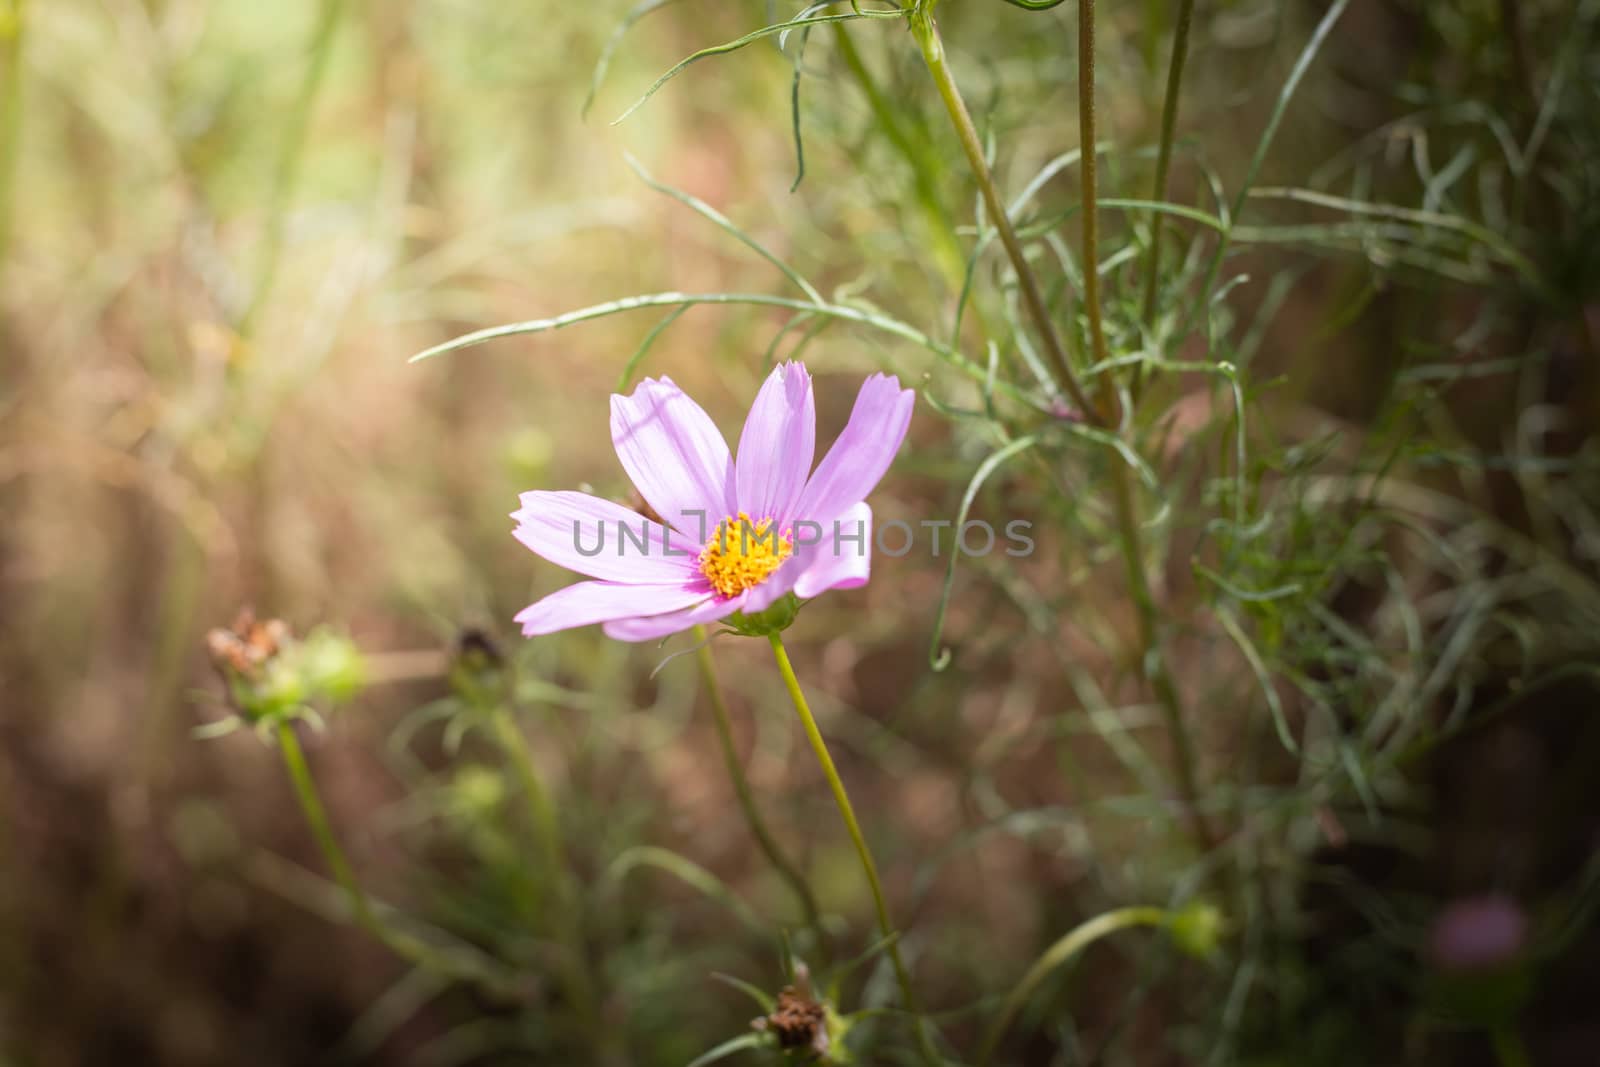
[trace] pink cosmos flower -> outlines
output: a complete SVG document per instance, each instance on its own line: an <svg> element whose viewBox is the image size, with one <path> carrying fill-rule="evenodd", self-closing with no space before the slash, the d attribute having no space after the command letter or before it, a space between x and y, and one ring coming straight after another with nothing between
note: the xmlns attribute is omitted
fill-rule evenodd
<svg viewBox="0 0 1600 1067"><path fill-rule="evenodd" d="M598 623L613 638L634 642L658 638L738 613L754 616L790 593L809 599L829 589L861 587L869 578L872 537L871 511L864 500L887 470L909 427L915 395L892 376L876 374L864 381L845 430L814 470L815 414L811 377L802 364L790 361L773 369L750 409L740 438L737 463L709 415L668 378L643 380L631 395L611 397L611 430L616 453L634 485L662 523L605 500L577 492L534 491L521 494L514 535L539 556L593 579L568 586L527 607L515 617L527 637Z"/></svg>

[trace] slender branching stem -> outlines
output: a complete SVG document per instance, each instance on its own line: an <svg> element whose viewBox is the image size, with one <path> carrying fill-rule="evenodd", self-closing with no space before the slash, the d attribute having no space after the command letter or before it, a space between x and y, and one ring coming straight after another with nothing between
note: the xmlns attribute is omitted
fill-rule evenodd
<svg viewBox="0 0 1600 1067"><path fill-rule="evenodd" d="M969 163L996 223L1030 314L1054 362L1062 384L1090 421L1115 432L1121 420L1111 375L1103 376L1099 406L1091 405L1077 382L1043 300L1035 274L1012 230L968 112L946 62L943 46L928 4L912 12L911 26L960 138ZM1143 534L1137 510L1131 472L1125 463L1115 462L1110 469L1118 537L1138 615L1139 661L1161 706L1174 749L1178 790L1198 848L1208 851L1216 840L1200 811L1196 751L1189 733L1180 695L1169 672L1161 646L1157 612L1145 567ZM1098 278L1097 174L1095 165L1094 0L1079 0L1080 142L1085 146L1080 166L1082 188L1084 296L1095 360L1102 363L1107 359Z"/></svg>
<svg viewBox="0 0 1600 1067"><path fill-rule="evenodd" d="M1079 119L1081 154L1079 168L1082 208L1081 237L1084 286L1083 297L1089 328L1092 358L1095 365L1103 366L1108 360L1101 305L1099 270L1097 176L1095 82L1095 9L1093 0L1079 0ZM1120 421L1116 413L1117 403L1113 376L1105 373L1101 380L1101 404L1106 421L1114 425Z"/></svg>
<svg viewBox="0 0 1600 1067"><path fill-rule="evenodd" d="M1181 696L1172 677L1162 649L1157 607L1149 584L1132 481L1125 464L1117 462L1111 479L1113 500L1121 547L1138 627L1138 642L1144 661L1141 666L1158 701L1172 746L1177 789L1196 847L1208 853L1218 841L1201 808L1197 768L1199 759L1188 726Z"/></svg>
<svg viewBox="0 0 1600 1067"><path fill-rule="evenodd" d="M1043 296L1040 285L1026 257L984 155L981 139L947 62L943 43L929 7L919 7L911 16L911 28L959 138L964 153L996 230L1016 273L1023 300L1060 385L1072 401L1090 420L1101 423L1115 422L1091 403L1074 371Z"/></svg>
<svg viewBox="0 0 1600 1067"><path fill-rule="evenodd" d="M1166 84L1157 157L1150 199L1154 202L1164 201L1166 197L1181 85L1188 47L1194 0L1180 0ZM1148 335L1154 336L1159 287L1161 242L1165 215L1160 212L1152 212L1149 250L1144 281L1142 320ZM1142 389L1144 368L1142 364L1135 367L1130 390L1132 401L1136 404Z"/></svg>
<svg viewBox="0 0 1600 1067"><path fill-rule="evenodd" d="M816 758L826 778L855 847L873 898L881 933L887 941L887 948L906 1010L915 1016L916 1027L924 1055L932 1061L937 1058L925 1029L916 997L900 949L896 930L890 916L875 861L862 832L847 792L796 676L780 635L774 632L769 638L780 672Z"/></svg>
<svg viewBox="0 0 1600 1067"><path fill-rule="evenodd" d="M1208 852L1216 841L1200 808L1196 753L1178 690L1170 674L1163 651L1157 611L1146 568L1142 530L1131 472L1125 463L1114 462L1111 469L1112 494L1120 544L1135 605L1142 668L1163 711L1165 724L1173 745L1178 789L1197 847ZM1107 356L1098 283L1097 179L1093 146L1096 142L1094 0L1079 0L1079 120L1081 141L1086 147L1080 167L1082 193L1084 298L1096 363L1105 363ZM1103 377L1102 397L1114 399L1113 378L1109 374Z"/></svg>
<svg viewBox="0 0 1600 1067"><path fill-rule="evenodd" d="M818 910L813 893L797 866L786 854L767 826L756 804L754 795L734 745L729 712L716 672L705 628L697 625L694 632L698 665L710 704L724 762L748 828L772 867L788 885L799 902L807 923L817 936L819 949L826 949Z"/></svg>

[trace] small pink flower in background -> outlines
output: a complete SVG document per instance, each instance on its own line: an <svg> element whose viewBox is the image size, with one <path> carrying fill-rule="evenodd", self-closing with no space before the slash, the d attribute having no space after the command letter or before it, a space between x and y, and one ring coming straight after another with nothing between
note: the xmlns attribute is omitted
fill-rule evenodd
<svg viewBox="0 0 1600 1067"><path fill-rule="evenodd" d="M1527 915L1513 899L1499 892L1453 901L1435 920L1429 933L1427 949L1434 963L1442 969L1453 971L1473 971L1499 967L1515 960L1528 942L1529 923Z"/></svg>
<svg viewBox="0 0 1600 1067"><path fill-rule="evenodd" d="M766 379L747 416L735 460L708 414L668 378L643 380L631 395L611 398L611 430L616 453L638 492L664 522L658 523L611 502L574 491L532 491L521 495L514 535L539 556L591 578L544 597L515 616L527 637L601 622L608 636L626 641L649 641L738 613L756 615L790 593L809 599L829 589L858 587L868 581L872 541L871 511L864 499L886 472L909 427L915 395L894 377L877 374L865 380L844 431L814 470L815 412L811 378L802 363L783 363Z"/></svg>

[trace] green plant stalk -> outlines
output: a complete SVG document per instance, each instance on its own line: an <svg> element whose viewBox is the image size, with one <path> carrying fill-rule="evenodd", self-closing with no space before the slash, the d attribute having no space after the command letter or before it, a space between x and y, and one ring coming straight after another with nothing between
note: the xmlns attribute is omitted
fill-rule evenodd
<svg viewBox="0 0 1600 1067"><path fill-rule="evenodd" d="M1061 387L1084 415L1100 425L1116 421L1091 403L1078 380L1043 297L1038 281L1027 261L984 156L982 142L946 60L943 44L929 4L911 13L910 25L949 116L1002 244L1016 272L1023 300ZM1086 268L1087 276L1094 272Z"/></svg>
<svg viewBox="0 0 1600 1067"><path fill-rule="evenodd" d="M1167 923L1170 915L1161 908L1146 906L1120 908L1097 916L1079 925L1052 945L1033 965L1008 995L981 1046L977 1062L982 1067L987 1067L999 1042L1018 1011L1036 986L1053 971L1080 953L1094 942L1119 931L1139 926L1160 926Z"/></svg>
<svg viewBox="0 0 1600 1067"><path fill-rule="evenodd" d="M897 115L892 104L877 84L845 26L837 23L834 28L840 55L865 95L875 120L893 146L897 149L911 169L918 201L936 241L936 254L941 267L954 283L959 285L965 273L965 257L957 237L943 209L936 180L930 167L927 146L916 144Z"/></svg>
<svg viewBox="0 0 1600 1067"><path fill-rule="evenodd" d="M1182 79L1188 47L1194 0L1180 0L1165 91L1157 158L1150 199L1154 202L1164 201L1166 196ZM1160 249L1164 222L1163 212L1152 212L1150 243L1144 283L1142 319L1148 332L1154 333L1159 282ZM1142 364L1135 367L1130 390L1132 402L1137 403L1142 388L1144 368Z"/></svg>
<svg viewBox="0 0 1600 1067"><path fill-rule="evenodd" d="M906 1009L914 1016L919 1042L926 1057L936 1062L937 1058L923 1024L920 1008L901 954L895 928L890 917L875 861L859 825L847 792L796 676L780 635L772 632L769 637L780 672L818 762L826 778L855 847L873 898L881 934L888 940L887 948Z"/></svg>
<svg viewBox="0 0 1600 1067"><path fill-rule="evenodd" d="M489 714L494 737L508 759L522 791L549 882L554 885L558 906L553 926L566 956L563 979L591 1040L605 1063L616 1062L615 1037L604 1023L599 1006L599 997L583 941L580 896L566 855L556 811L517 721L505 703L496 703Z"/></svg>
<svg viewBox="0 0 1600 1067"><path fill-rule="evenodd" d="M346 896L352 916L358 924L377 940L405 959L443 975L475 981L505 996L515 997L518 991L510 981L479 966L456 960L413 935L391 928L379 919L335 835L291 722L284 720L278 724L275 736L300 807L334 879Z"/></svg>
<svg viewBox="0 0 1600 1067"><path fill-rule="evenodd" d="M1179 693L1169 671L1161 643L1157 615L1144 560L1143 536L1128 465L1115 461L1111 473L1113 500L1119 536L1138 622L1141 663L1160 706L1173 747L1179 795L1189 817L1192 833L1201 852L1209 852L1216 842L1200 808L1196 767L1197 758ZM1085 280L1084 298L1096 363L1107 361L1098 278L1097 178L1094 151L1084 151L1080 169L1083 211L1082 252ZM1094 0L1079 0L1079 124L1082 143L1092 147L1096 142ZM1101 396L1114 405L1113 377L1106 374Z"/></svg>
<svg viewBox="0 0 1600 1067"><path fill-rule="evenodd" d="M1125 463L1115 462L1110 471L1120 543L1138 613L1141 664L1148 663L1151 687L1163 709L1164 719L1174 747L1180 798L1188 811L1197 846L1207 851L1216 840L1199 809L1195 749L1188 732L1181 699L1166 667L1159 641L1156 611L1144 565L1143 537L1134 500L1130 473ZM1088 403L1065 361L1059 338L1043 302L1026 299L1026 294L1040 292L1034 273L1011 229L970 117L944 59L943 47L930 12L925 7L912 15L911 25L961 139L976 179L1001 228L1002 239L1036 327L1062 359L1057 371L1066 373L1061 382L1090 421L1105 429L1116 430L1115 400L1108 375L1102 396L1108 401L1106 412ZM1084 256L1086 280L1085 298L1093 335L1104 345L1097 277L1091 300L1087 280L1096 276L1097 230L1088 220L1095 218L1097 194L1090 151L1083 153ZM1094 145L1093 39L1093 0L1082 0L1080 7L1080 124L1082 144Z"/></svg>
<svg viewBox="0 0 1600 1067"><path fill-rule="evenodd" d="M296 796L307 822L337 884L344 890L353 916L359 924L384 943L389 940L389 931L377 919L336 837L292 725L289 721L281 721L277 728L277 741Z"/></svg>
<svg viewBox="0 0 1600 1067"><path fill-rule="evenodd" d="M1217 844L1217 837L1201 809L1197 771L1198 757L1187 723L1181 696L1168 668L1162 648L1156 607L1143 557L1143 547L1132 484L1125 464L1116 462L1112 478L1113 501L1128 583L1134 601L1139 646L1143 653L1141 670L1145 673L1162 712L1164 724L1172 744L1177 788L1196 847L1203 853L1208 852Z"/></svg>
<svg viewBox="0 0 1600 1067"><path fill-rule="evenodd" d="M1083 298L1089 325L1093 363L1104 366L1108 359L1101 305L1098 263L1097 138L1095 96L1095 9L1093 0L1079 0L1079 113L1080 143L1084 146L1079 165L1082 211L1081 233L1084 286ZM1107 423L1114 428L1119 421L1113 376L1107 374L1102 377L1101 398Z"/></svg>
<svg viewBox="0 0 1600 1067"><path fill-rule="evenodd" d="M312 111L324 78L336 33L348 0L323 0L312 34L308 65L286 123L267 208L266 225L252 296L241 318L237 333L247 337L275 282L283 248L288 206L303 160Z"/></svg>
<svg viewBox="0 0 1600 1067"><path fill-rule="evenodd" d="M755 798L734 746L729 713L716 673L704 626L696 626L692 634L697 644L697 661L713 712L713 719L725 765L747 825L770 864L789 886L800 904L807 924L816 933L819 949L825 949L819 911L812 891L798 868L787 856L768 828L755 802Z"/></svg>

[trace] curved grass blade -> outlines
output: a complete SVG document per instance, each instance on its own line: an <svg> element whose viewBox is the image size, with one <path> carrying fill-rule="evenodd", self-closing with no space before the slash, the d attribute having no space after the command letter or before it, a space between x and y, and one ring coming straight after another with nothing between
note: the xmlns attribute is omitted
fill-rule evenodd
<svg viewBox="0 0 1600 1067"><path fill-rule="evenodd" d="M954 528L959 531L963 525L978 492L989 476L1005 461L1038 443L1039 437L1028 435L1013 440L987 458L977 469L967 487L958 510ZM947 668L952 657L949 649L940 647L945 616L953 586L956 564L960 554L959 546L953 546L946 572L930 643L929 660L931 669L938 672Z"/></svg>
<svg viewBox="0 0 1600 1067"><path fill-rule="evenodd" d="M625 391L636 369L663 333L680 317L689 310L690 305L684 304L672 309L648 332L626 364L620 375L614 391L620 394Z"/></svg>
<svg viewBox="0 0 1600 1067"><path fill-rule="evenodd" d="M592 73L590 85L579 114L586 117L603 82L613 58L623 39L634 25L646 16L676 1L672 0L644 0L627 13L603 46Z"/></svg>
<svg viewBox="0 0 1600 1067"><path fill-rule="evenodd" d="M1255 677L1267 703L1279 741L1288 753L1299 755L1300 747L1289 727L1281 701L1274 685L1269 671L1260 653L1231 611L1225 609L1214 612L1226 632L1245 658Z"/></svg>
<svg viewBox="0 0 1600 1067"><path fill-rule="evenodd" d="M758 293L690 293L668 291L619 299L543 319L530 320L477 330L431 347L410 357L409 362L416 362L502 338L551 331L637 309L701 304L770 306L811 313L871 327L919 346L979 384L987 379L986 369L970 360L955 349L932 338L901 320L853 306L812 302ZM999 381L995 388L1013 399L1042 410L1039 400L1006 381Z"/></svg>
<svg viewBox="0 0 1600 1067"><path fill-rule="evenodd" d="M1162 926L1168 921L1168 912L1158 907L1129 907L1105 913L1083 923L1055 942L1033 965L1008 995L986 1037L977 1060L981 1067L989 1063L995 1048L1012 1019L1035 988L1053 971L1070 960L1095 941L1114 932L1134 926Z"/></svg>
<svg viewBox="0 0 1600 1067"><path fill-rule="evenodd" d="M626 154L625 160L639 178L654 190L670 197L687 206L741 242L781 272L816 304L825 303L819 292L793 268L711 205L697 197L659 181L649 174L631 154Z"/></svg>
<svg viewBox="0 0 1600 1067"><path fill-rule="evenodd" d="M667 849L653 846L639 846L627 850L617 857L606 873L606 882L619 885L629 872L638 867L652 867L670 874L711 899L725 906L753 931L763 931L765 926L758 916L727 885L708 870L691 860Z"/></svg>
<svg viewBox="0 0 1600 1067"><path fill-rule="evenodd" d="M709 976L714 980L740 991L754 1000L764 1013L771 1013L775 1007L775 1000L771 995L753 984L735 976L720 972L714 972Z"/></svg>
<svg viewBox="0 0 1600 1067"><path fill-rule="evenodd" d="M690 55L663 74L647 89L645 93L613 121L612 125L619 124L640 108L667 82L694 63L711 56L729 54L759 40L802 27L866 19L905 19L908 12L897 10L859 10L848 14L828 15L800 18L762 28L729 42L700 50Z"/></svg>
<svg viewBox="0 0 1600 1067"><path fill-rule="evenodd" d="M763 1034L749 1033L731 1039L706 1052L689 1063L686 1067L705 1067L741 1051L760 1048L766 1040Z"/></svg>

